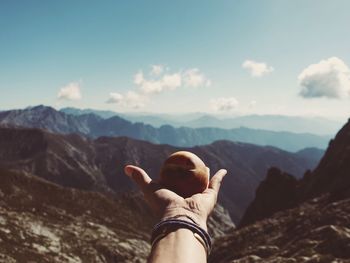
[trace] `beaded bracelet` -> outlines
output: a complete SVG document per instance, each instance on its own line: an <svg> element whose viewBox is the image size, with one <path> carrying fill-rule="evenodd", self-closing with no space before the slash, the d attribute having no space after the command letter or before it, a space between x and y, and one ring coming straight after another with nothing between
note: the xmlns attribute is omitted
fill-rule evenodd
<svg viewBox="0 0 350 263"><path fill-rule="evenodd" d="M156 243L162 238L172 231L174 231L180 228L185 228L190 230L194 233L194 237L203 245L207 253L208 256L210 252L212 243L211 239L208 233L198 225L194 223L187 221L174 218L176 219L167 219L162 221L155 225L152 232L151 240L152 248L155 243Z"/></svg>

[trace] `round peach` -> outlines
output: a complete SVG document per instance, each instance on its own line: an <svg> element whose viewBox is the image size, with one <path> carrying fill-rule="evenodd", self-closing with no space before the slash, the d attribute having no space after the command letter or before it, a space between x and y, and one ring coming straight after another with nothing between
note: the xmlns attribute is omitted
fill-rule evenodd
<svg viewBox="0 0 350 263"><path fill-rule="evenodd" d="M173 191L181 196L185 198L204 191L208 187L209 181L209 170L201 159L196 155L190 152L184 151L180 151L172 154L168 158L164 163L160 173L160 182L162 186Z"/></svg>

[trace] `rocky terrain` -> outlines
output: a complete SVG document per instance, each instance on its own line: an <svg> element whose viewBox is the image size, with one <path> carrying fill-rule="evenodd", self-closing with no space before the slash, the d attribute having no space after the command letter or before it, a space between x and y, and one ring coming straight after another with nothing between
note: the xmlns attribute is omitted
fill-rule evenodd
<svg viewBox="0 0 350 263"><path fill-rule="evenodd" d="M218 240L209 259L209 262L218 263L235 263L258 262L276 263L281 262L299 263L306 262L310 263L319 262L325 263L334 262L350 262L350 198L332 202L327 194L310 200L295 208L276 213L271 217L234 231L230 234Z"/></svg>
<svg viewBox="0 0 350 263"><path fill-rule="evenodd" d="M280 148L288 151L295 152L307 147L315 147L325 149L331 137L303 133L279 132L264 130L252 129L241 127L234 129L206 128L196 128L198 129L183 127L175 128L170 125L163 125L158 128L142 123L133 123L118 116L114 116L106 119L92 113L77 116L58 111L50 107L42 106L38 106L19 110L13 110L0 112L0 125L4 127L25 127L45 129L52 132L65 134L70 133L74 133L88 136L92 138L96 138L102 136L127 136L131 138L143 140L159 144L168 144L176 146L187 147L209 144L218 140L228 140L232 141L250 143L264 146L268 145Z"/></svg>
<svg viewBox="0 0 350 263"><path fill-rule="evenodd" d="M55 134L36 129L12 128L0 128L0 167L35 175L61 185L81 189L112 193L132 190L134 186L124 174L123 169L126 164L136 164L144 168L153 178L157 178L162 164L169 154L181 149L167 145L157 145L124 137L117 138L103 137L94 140L74 134L66 135ZM267 170L272 166L277 166L300 178L306 170L315 166L316 162L285 151L270 147L262 147L249 144L235 143L227 141L219 141L209 145L190 148L181 148L195 153L203 159L213 173L221 168L226 168L230 174L225 178L220 197L220 202L229 210L233 220L237 223L248 205L253 200L256 187L262 181Z"/></svg>
<svg viewBox="0 0 350 263"><path fill-rule="evenodd" d="M342 262L350 262L350 160L350 120L339 132L330 145L320 163L314 171L308 171L302 179L298 180L276 168L270 169L267 177L257 189L255 199L249 207L243 218L239 229L217 241L220 245L216 246L210 258L210 262Z"/></svg>
<svg viewBox="0 0 350 263"><path fill-rule="evenodd" d="M132 262L145 262L150 250L149 240L151 229L156 221L140 195L136 193L123 194L113 198L99 193L66 188L54 184L34 176L15 173L0 169L0 262L7 263L17 262L21 263L34 262L85 262L97 263ZM208 227L212 235L217 238L231 232L234 226L228 214L221 206L217 206L209 221Z"/></svg>

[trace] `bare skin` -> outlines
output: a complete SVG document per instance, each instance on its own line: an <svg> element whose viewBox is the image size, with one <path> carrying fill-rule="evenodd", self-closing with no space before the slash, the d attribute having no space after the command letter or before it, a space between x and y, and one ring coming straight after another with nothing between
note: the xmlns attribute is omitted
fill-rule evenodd
<svg viewBox="0 0 350 263"><path fill-rule="evenodd" d="M161 187L158 182L152 180L144 170L136 166L129 165L125 167L125 172L138 186L143 193L146 199L153 211L160 219L164 219L172 217L178 217L184 220L190 220L188 216L204 229L207 230L207 220L209 215L212 211L217 201L218 194L223 177L226 175L227 171L223 169L219 170L210 180L208 188L202 193L194 195L188 198L184 198L169 190ZM170 233L155 244L152 249L148 262L151 263L175 263L179 262L184 263L188 262L205 263L207 259L206 252L203 246L194 236L191 230L181 228Z"/></svg>

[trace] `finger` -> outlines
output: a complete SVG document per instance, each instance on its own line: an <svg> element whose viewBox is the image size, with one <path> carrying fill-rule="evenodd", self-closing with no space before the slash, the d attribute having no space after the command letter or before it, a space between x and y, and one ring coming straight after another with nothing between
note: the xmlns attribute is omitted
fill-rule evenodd
<svg viewBox="0 0 350 263"><path fill-rule="evenodd" d="M207 189L209 186L210 172L210 168L208 167L206 167L207 173L208 182L207 185Z"/></svg>
<svg viewBox="0 0 350 263"><path fill-rule="evenodd" d="M143 190L149 185L152 180L148 175L142 168L135 166L131 165L127 165L124 170L127 175L134 180L136 184Z"/></svg>
<svg viewBox="0 0 350 263"><path fill-rule="evenodd" d="M213 190L217 193L218 193L224 176L227 174L227 170L223 169L221 169L212 177L209 183L209 188Z"/></svg>

